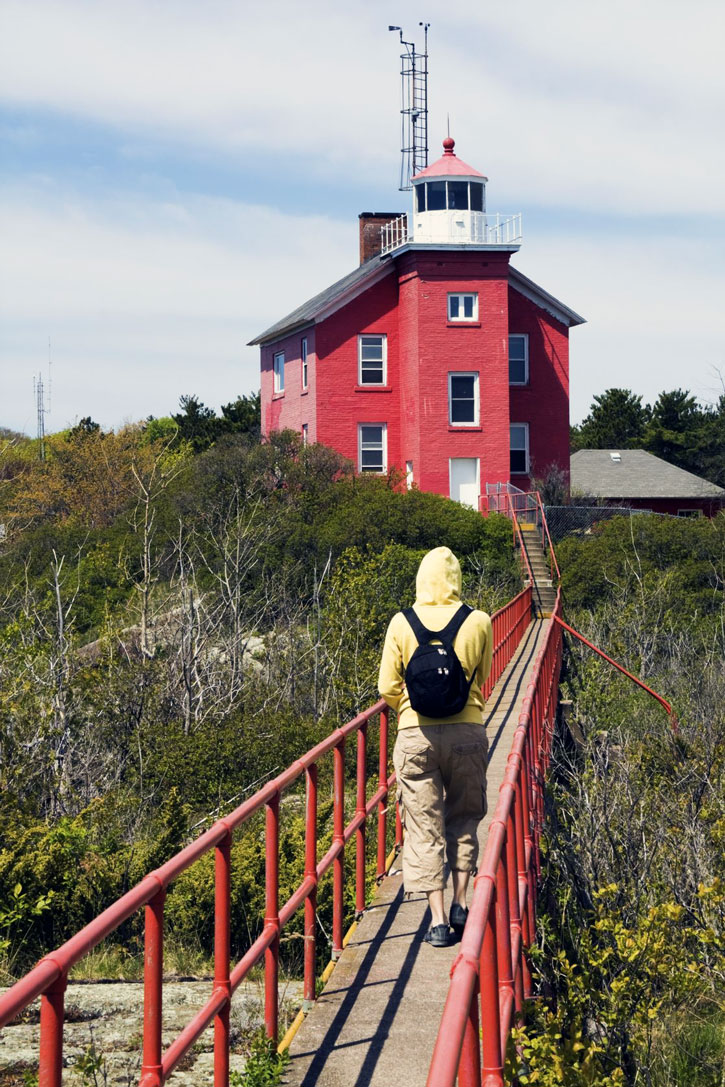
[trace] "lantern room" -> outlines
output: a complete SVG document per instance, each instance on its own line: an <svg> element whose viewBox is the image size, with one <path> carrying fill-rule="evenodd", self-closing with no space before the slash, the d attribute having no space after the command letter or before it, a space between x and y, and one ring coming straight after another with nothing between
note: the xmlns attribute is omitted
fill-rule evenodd
<svg viewBox="0 0 725 1087"><path fill-rule="evenodd" d="M486 243L486 177L457 157L454 151L455 141L449 137L443 141L444 154L434 163L412 178L414 207L413 212L413 240L417 243L443 244L450 243Z"/></svg>

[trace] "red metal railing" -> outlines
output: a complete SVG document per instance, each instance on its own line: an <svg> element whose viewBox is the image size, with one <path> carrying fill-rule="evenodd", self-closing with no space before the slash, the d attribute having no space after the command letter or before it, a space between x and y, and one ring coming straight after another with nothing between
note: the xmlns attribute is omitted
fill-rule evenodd
<svg viewBox="0 0 725 1087"><path fill-rule="evenodd" d="M542 538L542 543L545 548L548 543L552 581L555 573L558 580L560 580L561 576L557 561L554 546L549 531L548 525L543 506L540 493L538 491L533 493L535 494L539 510Z"/></svg>
<svg viewBox="0 0 725 1087"><path fill-rule="evenodd" d="M518 544L520 552L523 557L530 585L534 587L535 581L527 550L523 541L522 531L519 522L514 502L511 495L506 495L508 510L508 514L512 522L514 548Z"/></svg>
<svg viewBox="0 0 725 1087"><path fill-rule="evenodd" d="M506 605L491 616L493 632L493 654L491 671L482 689L484 700L488 698L496 683L508 664L531 620L532 604L532 588L530 584Z"/></svg>
<svg viewBox="0 0 725 1087"><path fill-rule="evenodd" d="M140 908L145 908L143 1056L140 1082L143 1087L160 1087L207 1027L214 1021L214 1086L229 1087L229 1015L231 996L256 962L265 958L265 1025L269 1037L278 1037L278 977L280 932L300 907L304 909L304 997L307 1007L315 998L317 886L322 876L332 867L333 889L332 957L337 959L343 947L345 845L355 837L355 900L358 913L365 908L365 843L367 819L377 810L377 875L382 876L390 859L386 857L388 795L396 774L388 774L388 709L381 700L318 744L226 817L217 821L208 831L148 876L58 949L43 958L37 966L0 997L0 1028L41 995L39 1087L61 1087L63 1059L64 997L69 969ZM169 884L212 848L215 852L215 897L214 980L211 997L163 1053L162 1042L164 902ZM230 907L231 845L234 831L264 807L266 815L266 881L264 928L234 969L230 968ZM280 803L283 792L304 774L306 782L306 823L304 880L281 908L278 900L279 870ZM527 588L492 616L494 644L492 671L483 692L486 698L504 670L531 620L531 587ZM323 858L318 859L317 824L317 763L331 751L333 755L333 841ZM345 825L345 740L356 735L356 804L354 818ZM366 744L368 725L377 717L380 725L377 790L367 799ZM396 847L402 842L402 829L396 812Z"/></svg>
<svg viewBox="0 0 725 1087"><path fill-rule="evenodd" d="M252 967L264 956L265 970L265 1025L269 1037L278 1037L278 979L280 931L300 907L305 906L304 1000L315 1000L316 898L319 879L333 867L332 954L337 958L343 947L343 897L345 844L354 836L356 845L355 892L357 911L365 907L365 839L367 818L377 809L377 876L385 873L388 794L396 776L388 773L388 708L381 700L318 744L226 817L217 821L208 831L151 874L58 949L42 959L39 964L0 998L0 1027L10 1021L34 999L41 995L39 1087L59 1087L62 1076L64 997L69 969L141 907L145 907L143 1056L140 1083L145 1087L160 1087L202 1033L214 1020L214 1087L227 1087L229 1068L229 1013L231 996ZM166 1050L162 1052L162 1004L164 905L168 885L193 863L213 848L215 852L215 966L212 996ZM266 892L263 930L239 962L230 970L230 854L233 832L264 807L266 814ZM304 879L284 905L279 904L279 823L281 794L304 773L306 781L306 827ZM334 764L333 843L321 860L317 855L317 763L332 751ZM356 808L354 818L345 826L345 742L356 734ZM379 718L379 772L376 792L367 799L366 736L371 719ZM401 827L396 819L396 844L401 844Z"/></svg>
<svg viewBox="0 0 725 1087"><path fill-rule="evenodd" d="M522 544L519 523L521 521L534 525L540 536L544 552L548 549L552 581L561 577L553 543L550 535L541 497L538 491L524 492L510 485L498 485L496 489L481 498L481 502L485 501L484 509L488 512L497 512L509 517L513 523L514 543L519 542L525 556L525 549ZM532 571L526 556L526 565L530 576Z"/></svg>
<svg viewBox="0 0 725 1087"><path fill-rule="evenodd" d="M678 732L678 724L677 719L669 702L607 654L595 645L579 632L563 620L559 614L554 616L558 624L631 680L657 701L671 718L672 730Z"/></svg>
<svg viewBox="0 0 725 1087"><path fill-rule="evenodd" d="M538 654L519 719L481 865L475 881L473 898L459 953L451 969L451 981L427 1081L428 1087L453 1087L457 1076L460 1087L502 1087L506 1043L514 1015L533 991L527 953L536 933L536 882L539 871L539 842L543 817L543 787L553 733L562 650L561 629L555 618L561 611L560 596L547 625L544 645Z"/></svg>

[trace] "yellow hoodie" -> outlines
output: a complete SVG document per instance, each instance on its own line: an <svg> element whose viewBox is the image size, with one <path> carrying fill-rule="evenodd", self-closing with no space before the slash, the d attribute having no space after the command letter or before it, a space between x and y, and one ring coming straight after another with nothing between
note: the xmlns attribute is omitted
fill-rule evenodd
<svg viewBox="0 0 725 1087"><path fill-rule="evenodd" d="M386 702L398 712L398 728L435 724L465 722L482 724L483 703L481 688L490 673L493 648L491 620L485 612L473 611L465 620L454 640L454 649L469 680L475 668L476 676L471 685L467 703L457 715L439 720L428 718L415 712L411 707L404 681L405 669L418 644L416 637L404 615L399 612L392 618L386 634L379 676L379 691ZM420 564L416 580L416 598L414 610L425 627L432 631L441 631L460 607L461 571L457 557L446 547L438 547L425 555Z"/></svg>

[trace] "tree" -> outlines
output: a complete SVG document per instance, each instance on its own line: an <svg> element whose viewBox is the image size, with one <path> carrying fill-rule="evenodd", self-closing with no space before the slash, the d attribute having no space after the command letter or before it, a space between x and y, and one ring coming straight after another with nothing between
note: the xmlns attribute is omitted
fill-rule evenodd
<svg viewBox="0 0 725 1087"><path fill-rule="evenodd" d="M669 392L661 392L652 409L652 414L645 431L644 447L650 452L680 467L697 472L701 471L700 445L702 437L703 413L693 396L686 390L676 389Z"/></svg>
<svg viewBox="0 0 725 1087"><path fill-rule="evenodd" d="M222 417L220 421L220 432L241 433L248 434L259 439L261 424L261 392L251 394L240 396L234 401L221 407Z"/></svg>
<svg viewBox="0 0 725 1087"><path fill-rule="evenodd" d="M217 419L213 409L206 407L195 395L185 395L180 397L179 403L182 411L172 416L179 429L179 438L188 441L194 453L198 453L209 447L214 441L217 435Z"/></svg>
<svg viewBox="0 0 725 1087"><path fill-rule="evenodd" d="M649 405L642 405L642 397L626 389L612 388L595 397L589 414L579 428L573 428L572 437L572 451L585 448L611 449L622 448L635 448L641 445L650 415Z"/></svg>

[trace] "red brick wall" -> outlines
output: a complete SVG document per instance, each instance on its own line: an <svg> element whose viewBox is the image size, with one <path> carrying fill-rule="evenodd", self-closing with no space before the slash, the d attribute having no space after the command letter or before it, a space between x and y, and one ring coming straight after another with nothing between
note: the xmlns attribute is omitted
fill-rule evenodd
<svg viewBox="0 0 725 1087"><path fill-rule="evenodd" d="M569 475L569 381L568 329L538 306L520 294L513 287L509 287L509 332L527 334L529 339L529 383L525 386L510 386L510 419L512 423L529 423L529 452L531 473L541 478L550 464L557 464ZM510 481L524 491L529 488L529 476L515 474Z"/></svg>
<svg viewBox="0 0 725 1087"><path fill-rule="evenodd" d="M262 346L261 351L261 426L263 438L272 431L288 428L301 433L303 424L308 424L308 441L318 441L315 407L317 380L317 364L315 348L316 331L314 326L276 342L273 346ZM273 394L273 356L280 352L285 352L285 388L283 394ZM308 346L308 389L306 393L302 388L301 340L306 337Z"/></svg>
<svg viewBox="0 0 725 1087"><path fill-rule="evenodd" d="M335 449L358 465L358 423L387 423L388 466L400 465L399 350L397 299L397 281L391 263L391 274L374 284L350 304L317 325L316 338L318 365L317 405L317 440ZM387 338L387 382L385 387L358 387L358 334L386 334Z"/></svg>
<svg viewBox="0 0 725 1087"><path fill-rule="evenodd" d="M414 482L422 489L449 495L449 457L470 457L479 459L481 486L510 479L524 490L530 485L527 475L509 476L510 422L528 423L532 471L542 473L551 462L569 471L568 329L508 285L508 253L413 250L390 262L390 274L306 333L308 341L309 394L301 394L300 333L262 349L262 433L288 426L298 431L308 422L310 440L325 443L358 464L358 423L387 423L388 466L404 472L406 461L412 461ZM461 371L479 374L480 420L477 427L448 426L448 373ZM385 388L358 388L358 334L383 332L387 337L387 382ZM508 332L529 335L529 383L526 387L508 386ZM447 294L452 291L478 293L478 321L471 323L447 321ZM278 349L286 352L285 394L273 397L272 359Z"/></svg>
<svg viewBox="0 0 725 1087"><path fill-rule="evenodd" d="M400 461L413 460L415 483L422 489L449 495L449 457L474 457L480 459L480 478L482 490L486 483L507 479L509 466L507 326L507 276L508 254L445 252L439 251L410 251L398 261L400 281L401 398L404 423ZM478 427L450 427L448 420L448 373L454 371L479 373L480 418ZM478 293L478 322L447 322L447 294L452 291Z"/></svg>

